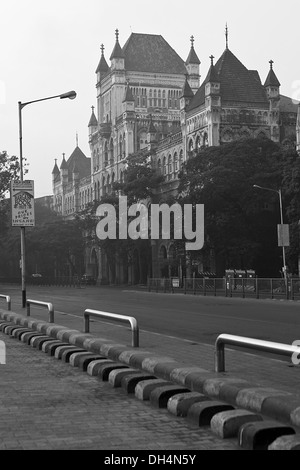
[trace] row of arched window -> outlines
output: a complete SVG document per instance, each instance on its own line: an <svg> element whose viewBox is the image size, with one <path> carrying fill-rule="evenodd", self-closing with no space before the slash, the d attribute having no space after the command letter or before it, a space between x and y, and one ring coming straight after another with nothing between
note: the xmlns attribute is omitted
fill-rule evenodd
<svg viewBox="0 0 300 470"><path fill-rule="evenodd" d="M115 160L115 155L113 137L109 140L105 140L103 151L103 158L104 156L103 163L104 167L108 166L109 164L113 164ZM118 145L118 160L125 158L126 152L126 142L125 133L119 136ZM93 167L94 171L98 171L101 167L99 148L93 150Z"/></svg>
<svg viewBox="0 0 300 470"><path fill-rule="evenodd" d="M179 155L176 151L173 155L171 154L158 158L157 163L157 167L158 173L164 176L167 180L176 179L178 175L178 172L181 170L183 162L183 150L181 149L179 153Z"/></svg>

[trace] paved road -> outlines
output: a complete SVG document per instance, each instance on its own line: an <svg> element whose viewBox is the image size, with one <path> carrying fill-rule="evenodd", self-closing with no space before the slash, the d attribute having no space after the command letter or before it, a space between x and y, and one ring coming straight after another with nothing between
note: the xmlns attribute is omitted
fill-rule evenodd
<svg viewBox="0 0 300 470"><path fill-rule="evenodd" d="M131 289L96 287L88 287L84 289L68 288L51 288L28 286L27 297L53 302L55 310L81 316L86 308L90 308L118 313L136 317L142 329L193 341L213 344L217 336L222 333L226 333L291 344L295 340L300 339L300 305L298 301L263 300L217 297L207 297L188 295L153 293ZM0 285L1 289L12 296L13 306L19 308L21 304L21 298L20 287Z"/></svg>

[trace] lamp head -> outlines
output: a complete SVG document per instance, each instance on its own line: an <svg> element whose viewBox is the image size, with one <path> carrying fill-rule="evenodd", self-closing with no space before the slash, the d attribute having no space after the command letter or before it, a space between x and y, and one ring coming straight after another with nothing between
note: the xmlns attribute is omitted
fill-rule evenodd
<svg viewBox="0 0 300 470"><path fill-rule="evenodd" d="M75 99L77 95L75 91L74 90L69 92L68 92L61 95L60 94L60 99L64 99L67 98L71 99Z"/></svg>

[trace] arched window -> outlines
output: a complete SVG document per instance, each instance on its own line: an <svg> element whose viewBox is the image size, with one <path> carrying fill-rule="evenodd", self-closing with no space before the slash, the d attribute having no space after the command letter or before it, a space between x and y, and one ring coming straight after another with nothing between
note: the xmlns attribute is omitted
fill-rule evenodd
<svg viewBox="0 0 300 470"><path fill-rule="evenodd" d="M122 157L122 136L120 136L119 141L119 154L121 160Z"/></svg>
<svg viewBox="0 0 300 470"><path fill-rule="evenodd" d="M113 164L114 160L114 153L113 140L111 137L110 141L109 154L109 160L110 164Z"/></svg>
<svg viewBox="0 0 300 470"><path fill-rule="evenodd" d="M171 153L168 157L168 179L171 179L172 177L172 158Z"/></svg>
<svg viewBox="0 0 300 470"><path fill-rule="evenodd" d="M179 159L179 171L183 170L182 169L183 163L183 150L180 150Z"/></svg>
<svg viewBox="0 0 300 470"><path fill-rule="evenodd" d="M157 163L158 173L161 174L162 174L161 161L161 159L159 158Z"/></svg>
<svg viewBox="0 0 300 470"><path fill-rule="evenodd" d="M104 148L104 166L107 166L108 164L108 145L107 141L105 141Z"/></svg>
<svg viewBox="0 0 300 470"><path fill-rule="evenodd" d="M164 155L163 160L163 165L164 169L163 167L163 173L165 177L167 174L167 159Z"/></svg>
<svg viewBox="0 0 300 470"><path fill-rule="evenodd" d="M178 155L176 151L173 157L173 167L174 173L174 177L175 179L178 173Z"/></svg>

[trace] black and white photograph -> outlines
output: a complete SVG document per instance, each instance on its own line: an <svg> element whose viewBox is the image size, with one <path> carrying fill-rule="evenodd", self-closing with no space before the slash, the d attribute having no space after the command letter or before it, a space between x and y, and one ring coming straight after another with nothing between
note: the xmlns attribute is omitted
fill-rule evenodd
<svg viewBox="0 0 300 470"><path fill-rule="evenodd" d="M206 457L201 451L229 451L231 465L233 451L300 450L300 132L299 1L289 0L283 3L269 0L159 1L51 0L0 0L0 406L0 451L13 451L17 459L25 451L75 451L95 451L98 465L138 468L161 465L200 466Z"/></svg>

